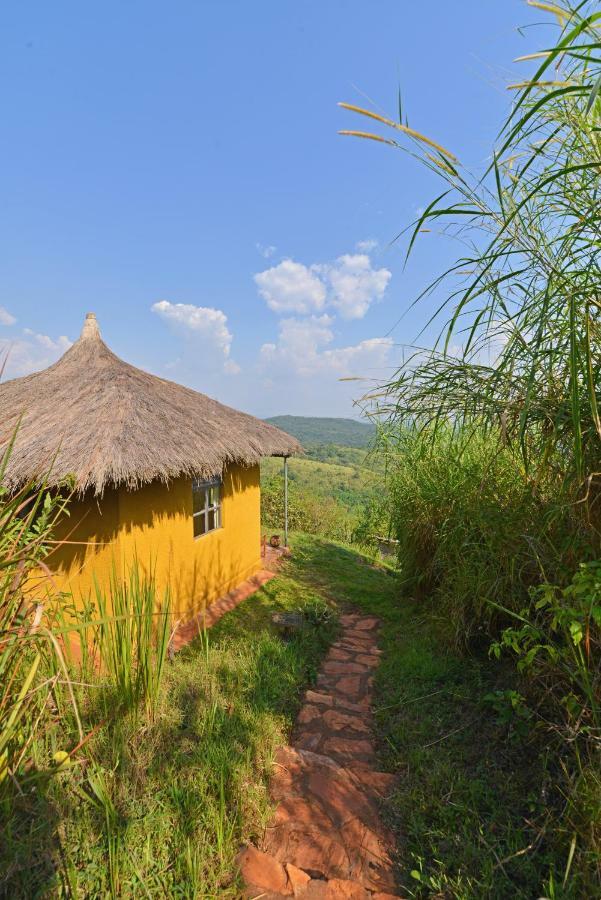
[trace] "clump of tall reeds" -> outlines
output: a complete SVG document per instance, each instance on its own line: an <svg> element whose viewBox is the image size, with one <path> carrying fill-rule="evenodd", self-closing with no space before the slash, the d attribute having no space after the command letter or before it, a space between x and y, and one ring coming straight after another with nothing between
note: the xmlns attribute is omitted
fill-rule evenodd
<svg viewBox="0 0 601 900"><path fill-rule="evenodd" d="M98 810L107 854L111 895L119 895L119 818L114 801L115 781L95 758L94 735L105 728L118 743L121 718L129 716L136 728L142 715L145 727L154 720L166 662L171 623L168 591L159 603L155 580L135 561L125 575L114 572L110 592L96 591L96 604L75 604L71 595L58 591L45 561L56 545L52 533L59 518L68 514L70 488L48 490L43 480L26 484L17 492L8 492L1 483L11 450L11 444L0 459L0 812L3 837L0 858L7 871L0 873L0 894L12 884L37 885L36 878L49 877L50 856L37 875L20 871L30 858L38 834L48 856L53 840L48 809L56 805L52 784L59 779L58 791L87 801L90 808Z"/></svg>
<svg viewBox="0 0 601 900"><path fill-rule="evenodd" d="M601 212L601 15L595 2L529 3L552 16L560 27L557 41L520 60L532 64L532 74L510 86L517 95L486 172L473 177L446 147L409 128L400 111L398 122L349 104L343 106L384 126L386 133L346 132L407 150L444 182L444 190L409 227L408 255L423 231L435 225L460 242L462 256L426 288L420 298L431 298L443 322L435 348L412 348L395 377L366 400L382 423L391 469L402 563L413 587L421 584L468 637L477 628L498 639L494 652L509 651L516 656L541 727L547 728L557 769L564 772L568 809L589 809L570 835L568 872L583 864L582 886L600 885L599 852L598 701L599 684L597 560L601 557L601 258L599 251ZM493 629L508 626L501 636ZM581 786L590 786L587 800ZM561 734L561 749L553 742Z"/></svg>
<svg viewBox="0 0 601 900"><path fill-rule="evenodd" d="M527 602L529 586L537 585L543 577L554 578L567 574L584 548L570 506L558 517L554 502L556 483L536 481L527 475L521 458L502 445L499 434L486 431L440 429L429 431L402 430L392 446L389 440L385 448L390 458L388 484L394 536L398 539L399 562L406 589L429 603L435 614L443 620L450 640L466 648L475 637L497 636L499 628L511 621L499 605L518 611Z"/></svg>
<svg viewBox="0 0 601 900"><path fill-rule="evenodd" d="M125 576L112 571L110 592L107 594L96 584L95 594L99 619L98 623L90 622L93 632L92 655L97 652L101 672L105 672L116 691L117 700L127 708L135 710L142 701L145 705L148 716L153 718L163 672L167 658L171 624L169 589L165 591L162 601L158 603L156 581L153 572L144 573L138 560L134 560Z"/></svg>
<svg viewBox="0 0 601 900"><path fill-rule="evenodd" d="M11 451L11 443L0 459L0 791L21 790L20 781L39 727L58 680L57 670L66 675L66 667L59 642L47 625L45 611L46 591L41 588L44 560L51 548L50 540L53 527L58 517L64 514L66 501L62 494L46 490L43 484L28 483L11 495L1 485Z"/></svg>
<svg viewBox="0 0 601 900"><path fill-rule="evenodd" d="M411 229L408 254L424 229L439 223L447 236L456 236L467 253L426 288L421 297L434 297L440 304L437 315L446 317L436 347L411 354L392 381L372 397L375 412L389 424L420 428L477 421L479 428L500 432L504 443L522 455L526 469L535 478L551 469L561 474L566 490L581 501L583 514L598 519L599 463L601 455L601 421L598 398L601 375L601 261L599 251L599 189L601 170L601 63L598 56L601 15L592 3L552 4L562 23L559 43L524 59L538 60L533 76L513 86L519 93L487 172L473 177L450 152L410 130L417 157L446 184L444 194L427 206ZM405 126L356 107L351 108L397 131L407 134Z"/></svg>

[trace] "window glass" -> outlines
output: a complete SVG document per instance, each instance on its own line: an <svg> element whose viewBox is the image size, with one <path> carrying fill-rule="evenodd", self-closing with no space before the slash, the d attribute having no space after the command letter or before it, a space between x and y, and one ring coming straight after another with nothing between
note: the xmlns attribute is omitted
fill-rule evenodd
<svg viewBox="0 0 601 900"><path fill-rule="evenodd" d="M205 504L205 500L204 491L203 491L194 487L193 492L193 513L195 514L204 511Z"/></svg>
<svg viewBox="0 0 601 900"><path fill-rule="evenodd" d="M205 481L195 479L192 483L193 505L193 529L194 537L198 537L221 527L221 482L216 479Z"/></svg>

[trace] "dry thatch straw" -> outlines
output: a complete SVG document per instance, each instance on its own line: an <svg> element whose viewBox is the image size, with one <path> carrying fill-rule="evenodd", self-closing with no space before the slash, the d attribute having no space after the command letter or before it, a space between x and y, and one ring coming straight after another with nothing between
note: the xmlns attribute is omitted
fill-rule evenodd
<svg viewBox="0 0 601 900"><path fill-rule="evenodd" d="M284 456L303 451L297 440L272 425L223 405L198 392L144 372L119 359L102 340L94 313L88 313L80 338L55 364L40 372L0 384L0 455L21 420L3 483L11 490L33 479L46 478L50 485L58 485L71 478L78 493L89 489L100 495L106 486L125 485L131 489L156 479L164 481L180 476L209 477L220 475L228 464L254 465L264 456Z"/></svg>

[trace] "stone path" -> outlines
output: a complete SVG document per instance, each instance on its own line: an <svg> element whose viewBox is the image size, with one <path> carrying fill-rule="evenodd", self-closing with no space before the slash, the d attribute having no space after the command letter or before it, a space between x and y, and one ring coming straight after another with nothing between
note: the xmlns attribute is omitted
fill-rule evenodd
<svg viewBox="0 0 601 900"><path fill-rule="evenodd" d="M377 646L378 619L357 614L341 616L342 634L330 649L317 680L316 690L307 690L290 746L279 749L269 791L277 807L260 848L250 846L241 852L238 861L246 887L246 897L268 900L284 897L302 897L306 900L385 900L396 896L390 855L394 840L379 817L379 803L392 789L393 776L376 771L370 705L373 676L380 652Z"/></svg>

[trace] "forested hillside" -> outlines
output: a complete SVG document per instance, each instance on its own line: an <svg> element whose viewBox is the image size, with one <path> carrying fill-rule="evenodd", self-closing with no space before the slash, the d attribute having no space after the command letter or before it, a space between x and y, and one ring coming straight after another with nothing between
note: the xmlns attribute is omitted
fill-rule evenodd
<svg viewBox="0 0 601 900"><path fill-rule="evenodd" d="M380 460L368 450L375 436L375 428L371 425L349 419L280 416L267 420L297 437L303 444L306 454L289 460L289 518L291 527L366 545L372 541L375 532L387 530L387 515L381 500L383 476ZM280 530L283 522L283 469L281 459L263 459L261 472L263 526Z"/></svg>
<svg viewBox="0 0 601 900"><path fill-rule="evenodd" d="M317 444L321 445L330 444L353 448L368 448L375 435L375 426L369 423L346 418L310 417L283 415L269 418L265 420L297 438L304 446Z"/></svg>

